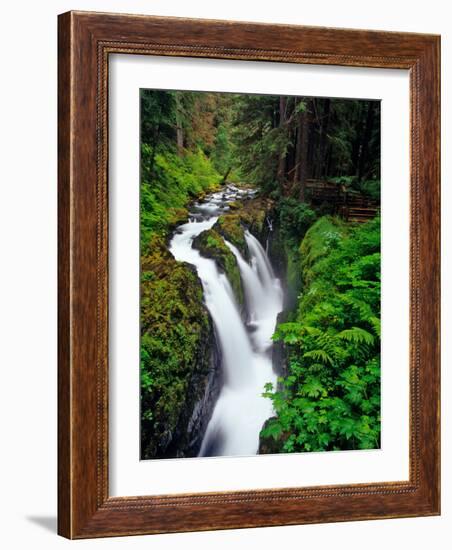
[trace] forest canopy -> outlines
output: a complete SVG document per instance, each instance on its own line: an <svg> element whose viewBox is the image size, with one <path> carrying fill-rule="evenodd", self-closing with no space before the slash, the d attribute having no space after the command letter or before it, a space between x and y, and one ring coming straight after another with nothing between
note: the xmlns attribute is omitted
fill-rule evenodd
<svg viewBox="0 0 452 550"><path fill-rule="evenodd" d="M277 196L292 197L304 202L306 198L306 181L312 179L329 181L348 186L379 199L380 161L380 102L360 100L196 92L162 91L142 89L141 94L141 177L143 198L142 203L142 231L145 238L153 229L163 229L170 218L172 210L186 206L188 199L196 196L211 185L224 179L253 183L267 193L274 192Z"/></svg>

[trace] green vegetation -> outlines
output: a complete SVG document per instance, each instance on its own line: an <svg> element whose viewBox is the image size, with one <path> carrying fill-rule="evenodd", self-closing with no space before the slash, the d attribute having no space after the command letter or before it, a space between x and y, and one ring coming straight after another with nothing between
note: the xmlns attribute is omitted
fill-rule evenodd
<svg viewBox="0 0 452 550"><path fill-rule="evenodd" d="M292 452L375 448L379 446L380 424L380 226L378 218L359 226L350 226L334 217L321 217L307 232L300 246L302 290L292 320L278 325L273 339L285 343L288 354L288 375L279 380L280 388L267 387L265 395L272 400L278 417L267 422L262 432L263 439L270 438L276 440L279 451Z"/></svg>
<svg viewBox="0 0 452 550"><path fill-rule="evenodd" d="M203 152L199 149L194 152L187 151L182 157L171 151L155 155L152 178L147 179L147 171L143 169L141 192L141 234L142 248L146 247L152 235L156 233L165 234L170 226L174 226L186 219L188 214L186 207L190 200L216 188L221 178ZM151 153L150 147L144 143L142 147L142 165L148 164Z"/></svg>
<svg viewBox="0 0 452 550"><path fill-rule="evenodd" d="M193 415L209 388L215 344L213 325L203 302L202 289L196 273L189 265L175 261L166 248L173 228L187 220L189 205L227 182L245 182L260 191L255 199L234 202L211 229L198 236L194 243L204 256L214 258L229 280L240 305L244 306L243 289L236 260L222 239L232 242L246 258L248 254L244 233L246 227L259 239L267 238L269 220L274 224L269 255L285 283L288 306L273 338L286 358L277 388L266 387L265 396L273 401L276 417L266 422L261 434L261 452L287 452L369 448L378 447L380 430L379 314L380 300L380 239L378 218L357 226L347 222L347 214L336 198L347 194L380 202L380 103L375 101L148 90L141 90L141 458L196 455ZM315 200L310 180L320 180L329 186L328 198Z"/></svg>
<svg viewBox="0 0 452 550"><path fill-rule="evenodd" d="M244 180L258 185L268 193L274 193L278 196L293 196L305 202L307 181L312 179L333 181L337 178L348 178L354 181L358 187L365 181L380 181L380 102L372 101L275 96L241 95L236 97L234 104L236 115L233 136L236 146L236 160Z"/></svg>

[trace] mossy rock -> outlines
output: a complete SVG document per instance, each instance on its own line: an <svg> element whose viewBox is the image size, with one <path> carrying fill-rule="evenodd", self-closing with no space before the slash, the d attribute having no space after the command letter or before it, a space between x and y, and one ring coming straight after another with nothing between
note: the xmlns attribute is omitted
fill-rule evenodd
<svg viewBox="0 0 452 550"><path fill-rule="evenodd" d="M337 217L329 216L323 216L316 221L307 231L299 247L299 253L301 261L301 267L305 284L310 284L314 277L312 270L313 266L323 257L329 253L332 249L337 247L339 243L346 235L349 229L346 223Z"/></svg>
<svg viewBox="0 0 452 550"><path fill-rule="evenodd" d="M241 218L239 213L228 213L220 216L213 227L215 231L239 249L243 255L247 255L247 247L244 235L244 229L241 223Z"/></svg>
<svg viewBox="0 0 452 550"><path fill-rule="evenodd" d="M237 210L242 208L243 207L243 203L239 201L231 201L233 202L229 202L228 205L231 211L232 210Z"/></svg>
<svg viewBox="0 0 452 550"><path fill-rule="evenodd" d="M269 436L263 436L262 433L270 424L278 418L276 417L272 417L267 419L262 428L259 437L259 445L258 454L278 454L284 452L283 447L285 442L288 438L290 434L286 433L281 434L278 438L276 438Z"/></svg>
<svg viewBox="0 0 452 550"><path fill-rule="evenodd" d="M213 229L209 229L204 231L195 238L193 242L194 248L198 249L203 256L214 260L220 270L226 274L233 290L235 296L240 308L244 308L244 295L240 273L235 256L226 245L223 238L218 232Z"/></svg>
<svg viewBox="0 0 452 550"><path fill-rule="evenodd" d="M141 289L141 362L142 458L166 457L173 443L174 433L185 433L189 438L188 425L180 426L181 418L190 419L190 412L203 397L211 365L211 350L215 343L213 327L209 314L203 303L202 286L194 268L186 263L176 261L168 251L163 237L153 236L148 251L142 258ZM188 441L180 441L178 451L183 457ZM192 382L194 378L200 381L194 390Z"/></svg>
<svg viewBox="0 0 452 550"><path fill-rule="evenodd" d="M257 236L261 235L264 230L266 218L273 206L272 200L261 198L256 198L250 200L245 203L240 211L241 222L252 232Z"/></svg>
<svg viewBox="0 0 452 550"><path fill-rule="evenodd" d="M189 213L187 208L170 208L168 211L168 225L170 229L174 228L181 224L187 222Z"/></svg>
<svg viewBox="0 0 452 550"><path fill-rule="evenodd" d="M262 236L265 230L265 221L269 213L273 207L273 203L270 199L256 198L241 202L237 201L233 203L231 211L221 215L214 226L214 229L238 248L245 257L249 256L244 235L244 229L246 228L259 238Z"/></svg>

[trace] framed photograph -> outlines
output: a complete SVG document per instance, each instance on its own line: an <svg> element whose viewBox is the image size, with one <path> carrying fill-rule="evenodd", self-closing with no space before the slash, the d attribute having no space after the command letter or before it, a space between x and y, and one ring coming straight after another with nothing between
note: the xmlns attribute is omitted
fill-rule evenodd
<svg viewBox="0 0 452 550"><path fill-rule="evenodd" d="M431 35L80 12L59 15L59 325L59 473L58 530L67 539L432 515L440 514L439 237L440 218L439 75L440 37Z"/></svg>

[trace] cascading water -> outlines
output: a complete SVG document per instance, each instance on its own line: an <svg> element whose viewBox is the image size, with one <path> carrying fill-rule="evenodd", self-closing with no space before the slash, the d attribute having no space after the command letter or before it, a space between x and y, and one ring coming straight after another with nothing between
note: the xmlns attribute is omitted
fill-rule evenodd
<svg viewBox="0 0 452 550"><path fill-rule="evenodd" d="M279 280L275 277L267 257L258 240L246 230L245 236L251 259L251 265L245 260L237 249L230 242L224 241L236 258L243 284L248 316L247 326L252 330L251 338L257 351L264 352L272 345L271 337L275 328L276 318L282 307L282 293Z"/></svg>
<svg viewBox="0 0 452 550"><path fill-rule="evenodd" d="M242 319L230 284L226 276L218 271L215 261L204 257L192 247L193 239L203 231L212 227L222 212L229 209L228 203L245 195L255 193L228 186L226 191L213 194L204 203L196 205L196 210L191 213L191 221L178 227L170 245L170 251L177 260L187 262L195 266L203 287L205 303L212 317L222 354L222 363L224 382L203 440L199 456L252 455L258 453L259 433L264 423L273 413L271 401L261 396L267 382L276 383L276 375L273 370L269 350L271 346L271 336L275 327L277 315L282 310L282 294L279 281L274 274L266 253L256 238L246 230L245 237L250 255L250 264L246 261L236 247L225 241L236 258L243 284L248 318L246 326Z"/></svg>

